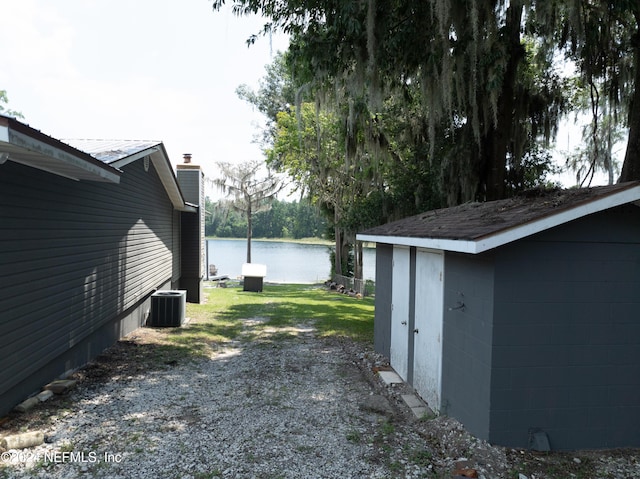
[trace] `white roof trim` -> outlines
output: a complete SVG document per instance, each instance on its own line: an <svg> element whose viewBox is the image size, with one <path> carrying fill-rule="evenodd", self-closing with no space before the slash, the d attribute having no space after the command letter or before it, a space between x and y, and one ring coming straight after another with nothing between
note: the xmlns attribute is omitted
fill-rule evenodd
<svg viewBox="0 0 640 479"><path fill-rule="evenodd" d="M437 238L375 235L357 234L357 240L362 241L410 246L473 254L481 253L572 221L595 213L640 200L640 185L639 185L577 206L512 228L494 233L475 240L461 240Z"/></svg>
<svg viewBox="0 0 640 479"><path fill-rule="evenodd" d="M152 163L175 209L182 211L195 212L198 210L197 209L187 204L178 185L176 176L171 165L164 149L165 148L158 148L157 150L149 155Z"/></svg>
<svg viewBox="0 0 640 479"><path fill-rule="evenodd" d="M477 254L476 242L465 240L457 240L437 238L424 238L396 236L374 235L358 234L356 238L359 241L398 245L410 247L413 246L420 248L436 250L455 251L459 252Z"/></svg>
<svg viewBox="0 0 640 479"><path fill-rule="evenodd" d="M120 175L116 168L101 164L94 164L86 159L80 157L18 131L16 131L9 126L0 126L0 142L6 143L8 147L15 148L15 153L9 152L9 160L74 180L85 179L115 183L119 183Z"/></svg>
<svg viewBox="0 0 640 479"><path fill-rule="evenodd" d="M117 168L121 168L133 162L150 155L160 150L160 146L156 146L149 148L145 149L139 152L118 160L108 163L112 166Z"/></svg>

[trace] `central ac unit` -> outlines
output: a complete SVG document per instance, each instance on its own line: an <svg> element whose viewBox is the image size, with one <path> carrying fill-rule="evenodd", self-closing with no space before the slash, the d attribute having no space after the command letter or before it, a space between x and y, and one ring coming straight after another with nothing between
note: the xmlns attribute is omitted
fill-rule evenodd
<svg viewBox="0 0 640 479"><path fill-rule="evenodd" d="M184 323L186 306L186 291L182 290L162 290L152 294L151 299L151 308L148 326L165 327L179 327Z"/></svg>

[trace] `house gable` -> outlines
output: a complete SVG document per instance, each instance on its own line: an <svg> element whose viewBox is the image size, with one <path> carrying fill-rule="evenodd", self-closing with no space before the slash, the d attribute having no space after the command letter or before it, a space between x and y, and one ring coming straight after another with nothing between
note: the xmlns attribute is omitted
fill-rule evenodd
<svg viewBox="0 0 640 479"><path fill-rule="evenodd" d="M197 211L193 204L187 203L181 190L164 145L160 142L152 140L92 140L70 139L64 141L89 154L104 163L119 169L135 161L142 161L148 171L149 164L153 164L160 179L175 209L180 211L191 212Z"/></svg>

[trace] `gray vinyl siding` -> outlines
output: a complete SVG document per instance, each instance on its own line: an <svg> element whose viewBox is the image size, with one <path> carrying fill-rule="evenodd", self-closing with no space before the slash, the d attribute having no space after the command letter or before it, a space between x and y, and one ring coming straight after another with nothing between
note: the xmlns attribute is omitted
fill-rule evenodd
<svg viewBox="0 0 640 479"><path fill-rule="evenodd" d="M69 351L79 348L99 331L112 336L122 332L114 322L119 319L135 317L139 323L145 315L142 309L134 315L132 311L142 306L154 289L165 285L173 279L172 267L175 263L175 230L173 208L152 166L146 173L140 160L125 166L120 184L77 182L20 165L10 161L0 167L0 332L1 357L0 382L0 413L4 412L18 396L29 394L43 377L42 371L59 373L80 366L77 362L99 354L100 350L86 351L69 358ZM91 340L92 347L107 347L100 341Z"/></svg>
<svg viewBox="0 0 640 479"><path fill-rule="evenodd" d="M376 243L376 287L375 302L374 325L374 345L375 351L388 357L390 356L391 324L392 284L393 252L393 246L381 243Z"/></svg>
<svg viewBox="0 0 640 479"><path fill-rule="evenodd" d="M179 283L181 276L181 212L176 210L177 211L173 211L172 222L173 226L172 235L172 257L173 265L172 270L173 272L171 280L171 288L176 290L179 286Z"/></svg>
<svg viewBox="0 0 640 479"><path fill-rule="evenodd" d="M526 448L530 431L540 429L548 433L552 449L566 449L640 446L640 313L640 208L625 206L573 222L502 248L496 262L496 279L490 440L497 443Z"/></svg>
<svg viewBox="0 0 640 479"><path fill-rule="evenodd" d="M489 435L489 408L491 392L492 336L492 323L494 288L494 266L492 253L477 256L445 252L445 267L442 369L442 413L460 420L471 433L482 439L487 439ZM457 307L464 302L464 309Z"/></svg>

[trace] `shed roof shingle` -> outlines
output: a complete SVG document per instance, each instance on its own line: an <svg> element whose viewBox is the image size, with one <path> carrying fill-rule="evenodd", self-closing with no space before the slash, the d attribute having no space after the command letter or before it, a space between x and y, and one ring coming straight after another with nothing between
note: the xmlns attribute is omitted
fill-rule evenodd
<svg viewBox="0 0 640 479"><path fill-rule="evenodd" d="M625 202L640 200L640 182L631 182L608 186L578 189L556 190L545 192L535 191L508 199L482 203L472 202L449 208L434 210L365 230L358 235L359 239L367 241L388 237L417 238L472 242L479 242L486 238L573 210L578 210L588 205L604 209L607 205L600 206L600 200L625 192L634 192L618 201ZM578 217L593 211L585 207L584 214L577 211ZM555 226L551 220L549 227ZM569 215L567 221L573 218ZM558 219L560 223L564 220Z"/></svg>

